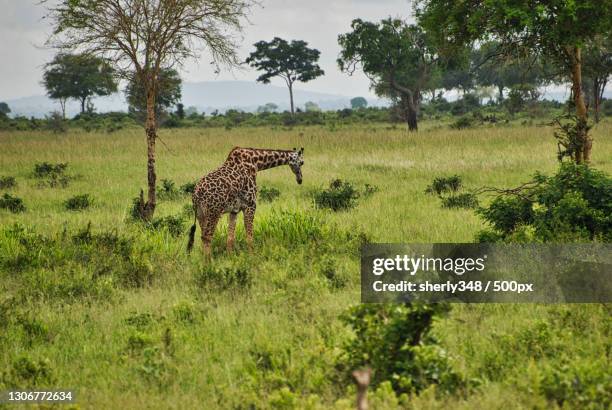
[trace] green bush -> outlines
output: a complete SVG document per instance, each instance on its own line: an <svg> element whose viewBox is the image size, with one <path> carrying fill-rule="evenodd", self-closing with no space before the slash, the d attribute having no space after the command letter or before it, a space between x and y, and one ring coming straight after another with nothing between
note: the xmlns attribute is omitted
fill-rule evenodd
<svg viewBox="0 0 612 410"><path fill-rule="evenodd" d="M434 178L432 184L427 187L425 191L427 193L441 195L445 193L454 193L458 191L462 188L462 182L461 177L457 175L454 175L449 177L438 177Z"/></svg>
<svg viewBox="0 0 612 410"><path fill-rule="evenodd" d="M5 193L0 199L0 209L6 209L14 213L18 213L25 212L26 208L21 198L15 197L7 193Z"/></svg>
<svg viewBox="0 0 612 410"><path fill-rule="evenodd" d="M473 127L475 124L474 118L467 115L463 115L456 120L452 123L450 125L451 128L458 129L465 129Z"/></svg>
<svg viewBox="0 0 612 410"><path fill-rule="evenodd" d="M197 181L193 181L195 182L188 182L180 186L179 191L180 189L180 192L186 195L189 195L194 193L196 185L197 185Z"/></svg>
<svg viewBox="0 0 612 410"><path fill-rule="evenodd" d="M315 192L314 197L315 205L319 208L326 208L331 209L334 211L346 210L354 207L359 197L359 193L355 187L349 182L338 179L334 179L330 184L328 189L325 189Z"/></svg>
<svg viewBox="0 0 612 410"><path fill-rule="evenodd" d="M59 187L66 188L72 178L65 173L69 164L65 163L61 163L53 164L46 162L36 163L34 169L34 177L45 180L39 181L39 186Z"/></svg>
<svg viewBox="0 0 612 410"><path fill-rule="evenodd" d="M478 200L475 194L471 193L460 193L462 194L453 195L443 198L442 199L442 207L447 208L463 208L467 209L476 208L478 205Z"/></svg>
<svg viewBox="0 0 612 410"><path fill-rule="evenodd" d="M84 194L80 195L77 195L68 199L64 203L66 210L77 211L83 210L89 208L93 204L93 200L89 194Z"/></svg>
<svg viewBox="0 0 612 410"><path fill-rule="evenodd" d="M341 361L348 371L368 366L374 369L371 385L374 389L384 382L390 382L397 394L418 392L435 383L441 391L452 392L465 386L464 378L452 369L446 353L429 333L434 318L447 312L450 308L444 304L397 304L359 305L352 308L343 316L343 320L352 328L355 334L353 339L344 347L344 354Z"/></svg>
<svg viewBox="0 0 612 410"><path fill-rule="evenodd" d="M280 191L277 189L273 187L261 186L258 191L259 196L262 201L267 202L271 202L278 198L280 195Z"/></svg>
<svg viewBox="0 0 612 410"><path fill-rule="evenodd" d="M173 200L177 199L181 197L181 191L176 187L175 182L169 179L162 179L162 186L157 186L157 195L160 200Z"/></svg>
<svg viewBox="0 0 612 410"><path fill-rule="evenodd" d="M572 241L599 240L608 241L612 240L612 178L586 165L577 165L573 163L563 163L556 175L548 177L537 173L532 182L522 189L502 194L492 201L489 206L481 208L477 211L493 228L493 233L503 240L512 240L516 235L518 230L529 230L534 240L545 241ZM481 234L478 239L485 237L492 238L492 233Z"/></svg>
<svg viewBox="0 0 612 410"><path fill-rule="evenodd" d="M234 261L232 260L206 264L195 276L195 281L198 286L203 289L214 290L227 290L231 289L238 290L248 290L252 284L252 277L247 264L240 261Z"/></svg>
<svg viewBox="0 0 612 410"><path fill-rule="evenodd" d="M0 177L0 189L9 189L14 187L17 185L15 177L11 176L3 176L5 177Z"/></svg>
<svg viewBox="0 0 612 410"><path fill-rule="evenodd" d="M179 214L175 216L171 215L159 218L154 218L151 222L146 225L149 229L157 230L161 230L165 229L174 237L178 237L184 233L185 226L185 222L183 216Z"/></svg>

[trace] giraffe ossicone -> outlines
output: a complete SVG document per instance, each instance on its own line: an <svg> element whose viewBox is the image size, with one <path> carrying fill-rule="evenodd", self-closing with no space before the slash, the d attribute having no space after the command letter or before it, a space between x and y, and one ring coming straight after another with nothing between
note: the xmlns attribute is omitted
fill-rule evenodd
<svg viewBox="0 0 612 410"><path fill-rule="evenodd" d="M206 256L210 256L212 238L219 219L225 213L229 213L229 219L227 245L228 251L233 251L237 214L243 211L247 243L252 250L253 234L253 223L256 207L256 197L257 193L256 176L259 171L284 165L288 165L294 174L298 184L302 184L302 175L301 168L304 163L303 156L304 148L289 150L264 149L235 147L230 152L224 163L218 168L203 177L196 186L192 197L195 217L195 221L190 231L188 247L188 252L192 249L196 230L196 222L200 224L203 251Z"/></svg>

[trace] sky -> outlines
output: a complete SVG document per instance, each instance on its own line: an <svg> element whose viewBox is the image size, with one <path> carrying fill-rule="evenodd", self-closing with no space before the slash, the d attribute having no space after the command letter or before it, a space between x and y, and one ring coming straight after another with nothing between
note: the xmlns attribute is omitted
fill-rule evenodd
<svg viewBox="0 0 612 410"><path fill-rule="evenodd" d="M307 41L309 45L321 51L319 64L325 72L324 76L306 83L295 85L298 89L350 96L362 95L367 98L374 96L369 89L369 81L360 71L351 76L338 71L336 61L340 50L337 41L338 34L350 31L350 23L354 18L375 21L391 16L410 20L411 8L409 0L261 0L261 7L256 6L245 25L239 55L245 59L253 48L253 43L262 40L270 40L276 36L289 40L296 39ZM0 0L0 101L35 95L44 95L44 89L41 84L43 66L53 58L55 51L44 47L44 43L51 29L44 17L44 10L37 0ZM253 69L231 70L224 69L219 75L213 72L209 57L204 50L199 59L187 61L180 71L183 81L192 82L222 80L234 80L255 81L258 75ZM272 80L273 84L285 86L281 79Z"/></svg>

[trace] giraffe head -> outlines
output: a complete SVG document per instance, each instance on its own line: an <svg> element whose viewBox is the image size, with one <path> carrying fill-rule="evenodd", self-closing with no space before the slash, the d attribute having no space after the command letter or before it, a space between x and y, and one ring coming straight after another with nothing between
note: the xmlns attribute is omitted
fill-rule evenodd
<svg viewBox="0 0 612 410"><path fill-rule="evenodd" d="M304 164L303 155L304 149L303 147L298 150L294 147L292 152L289 155L289 159L288 164L295 175L296 176L296 180L298 184L302 184L302 175L301 168Z"/></svg>

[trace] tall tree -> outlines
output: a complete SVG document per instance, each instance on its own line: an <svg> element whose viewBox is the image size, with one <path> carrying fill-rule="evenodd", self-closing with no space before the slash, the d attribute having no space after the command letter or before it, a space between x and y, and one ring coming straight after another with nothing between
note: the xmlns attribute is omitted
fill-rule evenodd
<svg viewBox="0 0 612 410"><path fill-rule="evenodd" d="M303 82L307 82L325 74L317 63L320 55L320 50L312 49L307 47L308 43L300 40L293 40L289 42L276 36L272 41L268 42L264 41L260 41L254 44L255 49L246 60L246 63L264 73L257 78L257 81L266 84L270 83L271 78L280 77L284 80L289 90L291 114L294 114L294 109L293 86L296 81Z"/></svg>
<svg viewBox="0 0 612 410"><path fill-rule="evenodd" d="M504 100L504 90L526 85L535 86L539 86L550 78L553 74L548 72L548 68L543 65L541 60L536 54L530 53L526 55L513 55L506 53L499 42L495 41L489 41L480 45L472 54L472 64L473 65L477 83L482 86L492 86L497 88L498 94L498 103Z"/></svg>
<svg viewBox="0 0 612 410"><path fill-rule="evenodd" d="M419 0L416 4L416 14L421 25L436 34L436 38L443 48L452 48L479 40L497 40L507 52L523 49L554 59L562 65L571 79L573 100L577 120L573 132L576 137L572 157L576 163L588 162L591 156L592 140L588 133L588 115L582 90L582 54L584 45L599 35L608 36L612 34L612 0L536 0L494 1L466 0L459 2L451 0Z"/></svg>
<svg viewBox="0 0 612 410"><path fill-rule="evenodd" d="M114 70L105 59L86 54L67 54L59 53L50 63L46 64L43 76L43 83L47 90L49 97L60 100L63 114L65 117L65 103L67 98L73 98L79 101L81 108L81 113L85 112L87 100L93 96L105 96L117 91L117 83Z"/></svg>
<svg viewBox="0 0 612 410"><path fill-rule="evenodd" d="M169 68L162 68L159 73L158 84L155 97L155 111L156 121L159 122L160 118L166 113L167 109L177 104L181 98L181 78L176 70ZM143 84L139 81L139 77L134 72L127 84L125 91L129 112L136 115L140 119L146 119L147 113L147 107L146 90Z"/></svg>
<svg viewBox="0 0 612 410"><path fill-rule="evenodd" d="M587 93L588 99L591 104L596 122L599 122L601 103L606 86L609 80L612 76L612 36L597 36L585 46L583 61L584 77L583 88Z"/></svg>
<svg viewBox="0 0 612 410"><path fill-rule="evenodd" d="M11 111L10 107L9 106L6 102L0 102L0 116L7 116Z"/></svg>
<svg viewBox="0 0 612 410"><path fill-rule="evenodd" d="M147 141L147 173L148 191L146 204L141 191L139 210L143 219L151 220L156 206L156 183L155 148L158 126L155 113L157 89L161 70L182 62L187 58L196 56L195 50L202 46L207 49L216 64L239 65L236 51L238 44L233 32L241 32L243 19L255 1L250 0L60 0L56 1L46 1L49 17L53 21L54 32L48 43L62 49L82 50L92 54L112 58L120 72L127 78L134 72L145 89L147 114L145 125Z"/></svg>
<svg viewBox="0 0 612 410"><path fill-rule="evenodd" d="M365 108L369 105L368 104L367 100L363 97L355 97L350 100L351 108L354 109L358 109Z"/></svg>
<svg viewBox="0 0 612 410"><path fill-rule="evenodd" d="M431 47L425 32L415 25L408 25L401 20L389 18L377 23L367 22L357 18L351 23L352 32L342 34L337 38L342 49L338 61L340 69L352 75L359 67L370 80L376 94L388 96L397 100L398 106L403 110L409 130L418 130L417 118L423 91L433 88L430 80L439 60L436 51Z"/></svg>

